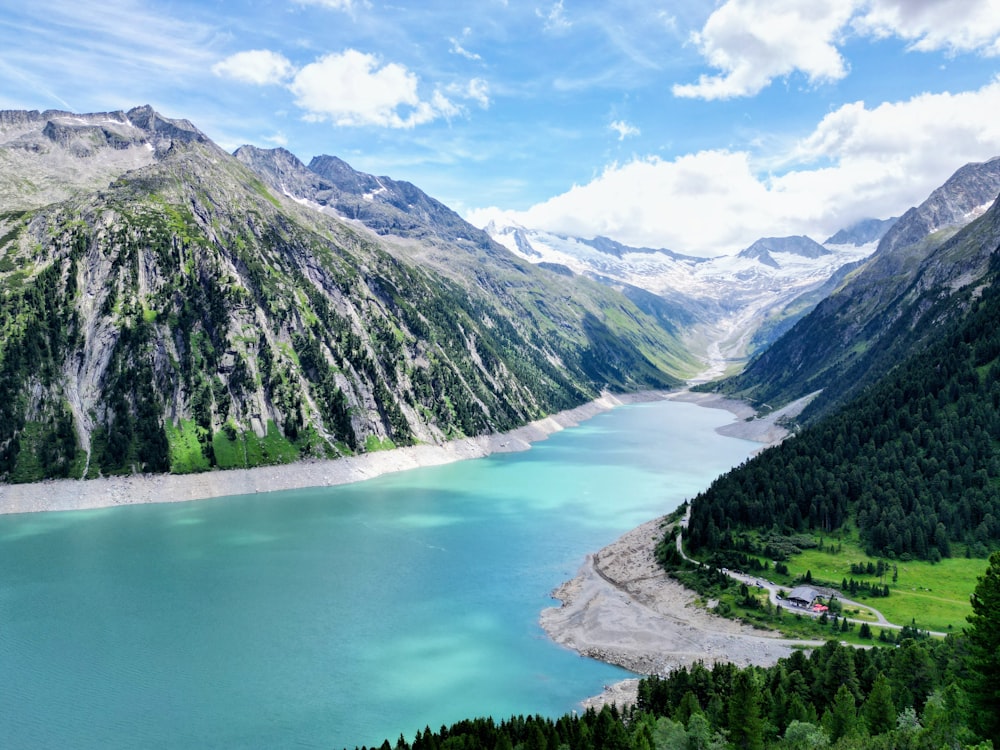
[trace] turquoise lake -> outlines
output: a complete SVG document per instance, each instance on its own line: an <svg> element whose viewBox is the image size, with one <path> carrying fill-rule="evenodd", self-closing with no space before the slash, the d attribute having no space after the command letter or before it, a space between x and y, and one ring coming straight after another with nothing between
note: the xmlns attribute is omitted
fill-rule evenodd
<svg viewBox="0 0 1000 750"><path fill-rule="evenodd" d="M584 658L549 641L537 622L553 588L574 575L586 554L607 544L629 529L671 510L759 448L759 444L719 436L713 429L734 419L728 412L674 401L621 407L517 453L394 474L342 487L74 512L0 516L0 748L350 748L375 745L472 716L561 715L627 672Z"/></svg>

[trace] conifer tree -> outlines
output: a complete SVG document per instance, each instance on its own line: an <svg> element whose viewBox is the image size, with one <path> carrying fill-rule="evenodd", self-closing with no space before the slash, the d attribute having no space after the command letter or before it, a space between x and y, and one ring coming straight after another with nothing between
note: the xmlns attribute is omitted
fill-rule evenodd
<svg viewBox="0 0 1000 750"><path fill-rule="evenodd" d="M747 669L737 673L733 686L733 694L730 700L728 721L731 743L740 750L763 750L763 721L761 717L759 690L751 670Z"/></svg>
<svg viewBox="0 0 1000 750"><path fill-rule="evenodd" d="M838 689L830 709L824 716L823 726L830 734L831 741L835 742L843 737L852 736L857 730L857 714L854 696L847 685L842 684Z"/></svg>
<svg viewBox="0 0 1000 750"><path fill-rule="evenodd" d="M982 735L1000 746L1000 620L1000 552L994 552L990 558L987 570L979 579L971 599L973 612L967 617L970 627L966 629L969 651L969 667L972 674L969 689L970 699L976 709L973 713L973 721Z"/></svg>
<svg viewBox="0 0 1000 750"><path fill-rule="evenodd" d="M862 708L862 712L869 734L874 735L882 734L891 730L895 725L896 712L892 697L889 681L881 671L876 678L871 691Z"/></svg>

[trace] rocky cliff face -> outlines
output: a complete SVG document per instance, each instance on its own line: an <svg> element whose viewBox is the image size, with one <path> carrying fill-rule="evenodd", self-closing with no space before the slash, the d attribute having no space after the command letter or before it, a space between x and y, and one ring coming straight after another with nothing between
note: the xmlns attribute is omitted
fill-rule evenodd
<svg viewBox="0 0 1000 750"><path fill-rule="evenodd" d="M678 382L668 371L684 360L670 334L620 294L530 267L481 237L448 240L450 230L434 231L433 215L422 219L432 243L405 232L380 236L321 200L342 190L328 178L307 171L287 152L266 152L271 172L225 153L185 120L168 120L146 107L122 114L4 113L0 118L4 175L45 187L4 197L0 210L0 475L8 481L140 471L188 471L289 461L308 456L335 456L388 446L503 430L592 398L602 390L665 387ZM385 214L403 222L408 212L389 201ZM68 183L56 179L62 169L73 173Z"/></svg>

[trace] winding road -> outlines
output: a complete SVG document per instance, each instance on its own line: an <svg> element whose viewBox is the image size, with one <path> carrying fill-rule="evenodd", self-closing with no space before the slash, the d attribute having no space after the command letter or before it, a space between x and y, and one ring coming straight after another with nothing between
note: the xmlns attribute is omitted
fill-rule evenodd
<svg viewBox="0 0 1000 750"><path fill-rule="evenodd" d="M721 572L732 579L753 587L767 591L770 602L775 606L790 612L817 617L822 614L807 608L791 605L779 596L780 587L772 582L757 576L748 575L744 573L723 568ZM884 628L901 630L904 626L890 622L880 611L868 605L844 598L838 597L839 601L845 605L869 611L877 618L875 623L866 620L851 618L845 618L850 622L860 624L877 625ZM683 532L687 528L691 512L690 502L681 523L676 539L676 547L681 558L690 563L703 568L705 564L687 556L683 549ZM946 633L935 631L925 631L934 636L945 637Z"/></svg>

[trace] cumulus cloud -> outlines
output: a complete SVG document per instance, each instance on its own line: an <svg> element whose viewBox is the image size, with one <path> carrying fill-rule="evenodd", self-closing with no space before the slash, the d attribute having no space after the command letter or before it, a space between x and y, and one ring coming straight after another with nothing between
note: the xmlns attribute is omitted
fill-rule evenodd
<svg viewBox="0 0 1000 750"><path fill-rule="evenodd" d="M400 64L390 63L381 66L375 56L350 49L342 53L328 54L300 69L296 74L289 88L296 97L296 104L306 110L309 120L330 120L338 125L375 125L398 128L407 128L433 120L441 113L438 104L420 100L417 76Z"/></svg>
<svg viewBox="0 0 1000 750"><path fill-rule="evenodd" d="M411 128L441 117L450 118L464 113L464 109L440 90L435 89L427 100L419 95L419 78L404 66L396 63L383 63L373 55L350 49L340 53L328 54L298 69L281 54L266 50L251 50L232 55L212 67L216 75L258 85L282 84L296 97L295 103L304 110L306 119L313 121L330 121L339 126L358 126L371 125L395 128ZM489 105L489 87L484 80L476 78L464 85L454 84L448 87L448 93L460 99L471 100L486 109Z"/></svg>
<svg viewBox="0 0 1000 750"><path fill-rule="evenodd" d="M282 55L268 50L250 50L237 53L215 64L212 68L213 73L218 76L258 85L280 84L286 81L294 72L294 68L289 60Z"/></svg>
<svg viewBox="0 0 1000 750"><path fill-rule="evenodd" d="M722 74L714 76L702 75L696 84L674 85L673 92L677 97L721 99L757 94L775 78L797 70L806 74L811 81L835 80L846 76L847 67L836 46L839 33L851 16L852 6L843 0L827 0L805 3L800 0L730 0L711 14L702 31L693 33L691 40L711 67L721 70Z"/></svg>
<svg viewBox="0 0 1000 750"><path fill-rule="evenodd" d="M603 235L637 246L665 247L695 254L716 255L735 249L747 232L761 236L769 229L762 205L770 202L766 186L752 173L749 153L712 150L683 156L671 161L653 157L610 166L595 180L530 208L519 216L519 223L556 232L588 237Z"/></svg>
<svg viewBox="0 0 1000 750"><path fill-rule="evenodd" d="M827 115L815 128L778 159L764 158L746 151L712 150L684 155L671 160L649 157L609 166L594 180L506 218L527 226L584 237L605 235L634 246L662 247L694 255L713 256L740 251L759 237L805 234L819 240L860 219L894 216L923 200L962 164L988 159L1000 152L1000 122L991 114L1000 110L1000 79L979 90L955 94L926 94L904 101L868 108L863 102L849 104ZM496 214L490 208L469 213L481 226Z"/></svg>
<svg viewBox="0 0 1000 750"><path fill-rule="evenodd" d="M870 109L862 102L847 104L825 116L812 132L798 143L789 155L790 162L798 166L773 181L774 188L789 196L807 195L820 190L825 202L852 212L853 218L876 215L883 217L920 202L958 167L967 162L984 160L1000 153L1000 122L989 114L1000 110L1000 81L996 80L978 90L958 93L922 94L904 102L884 103ZM825 168L809 169L810 164L833 164ZM812 208L812 214L821 218L821 206Z"/></svg>
<svg viewBox="0 0 1000 750"><path fill-rule="evenodd" d="M955 0L945 3L934 0L874 0L853 23L858 31L878 37L896 36L910 42L912 49L925 52L939 50L958 52L980 51L991 56L1000 55L1000 0Z"/></svg>
<svg viewBox="0 0 1000 750"><path fill-rule="evenodd" d="M674 96L712 100L755 95L777 78L800 72L812 83L842 79L849 71L839 49L849 32L878 38L895 37L908 41L913 51L980 52L987 55L1000 55L1000 0L957 0L948 3L932 0L728 0L711 14L701 30L693 33L690 39L710 67L720 71L717 75L702 74L696 83L674 85Z"/></svg>
<svg viewBox="0 0 1000 750"><path fill-rule="evenodd" d="M635 136L640 134L640 129L622 120L616 120L609 125L610 129L618 133L619 141L623 140L629 136Z"/></svg>

